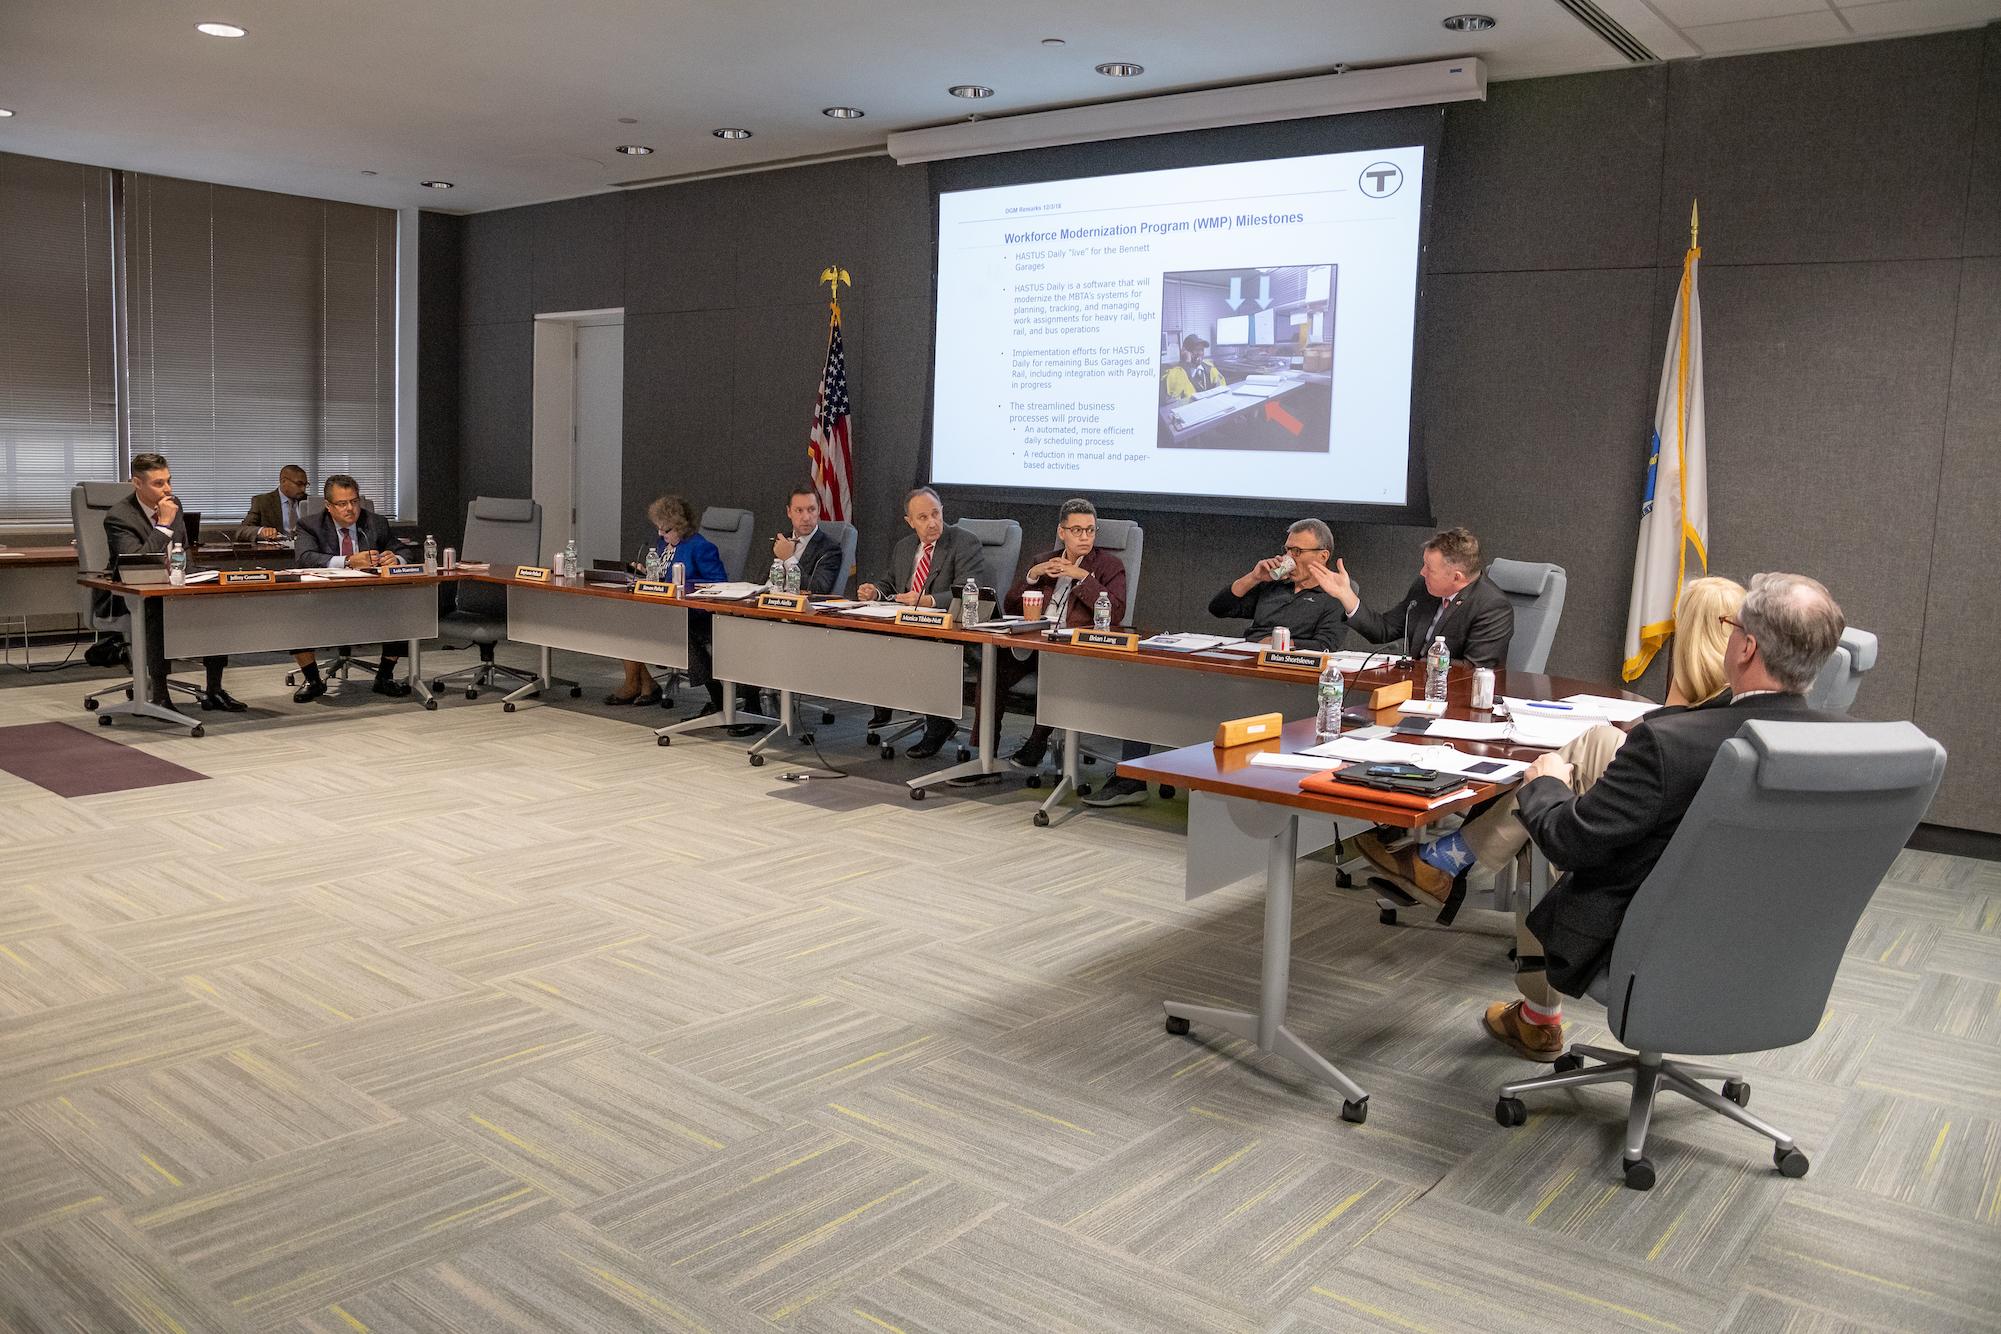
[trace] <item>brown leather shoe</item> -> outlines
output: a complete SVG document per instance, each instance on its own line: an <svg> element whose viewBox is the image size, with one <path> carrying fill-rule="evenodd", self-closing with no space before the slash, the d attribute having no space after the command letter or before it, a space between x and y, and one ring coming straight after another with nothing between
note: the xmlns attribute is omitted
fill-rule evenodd
<svg viewBox="0 0 2001 1334"><path fill-rule="evenodd" d="M1487 1007L1482 1020L1482 1028L1487 1034L1525 1059L1541 1063L1552 1063L1563 1054L1566 1044L1561 1026L1532 1023L1522 1015L1522 1000L1510 1002L1494 1002Z"/></svg>
<svg viewBox="0 0 2001 1334"><path fill-rule="evenodd" d="M1360 852L1387 880L1410 893L1419 894L1441 903L1447 900L1453 888L1453 877L1423 861L1414 844L1393 850L1383 844L1377 835L1366 833L1355 840Z"/></svg>

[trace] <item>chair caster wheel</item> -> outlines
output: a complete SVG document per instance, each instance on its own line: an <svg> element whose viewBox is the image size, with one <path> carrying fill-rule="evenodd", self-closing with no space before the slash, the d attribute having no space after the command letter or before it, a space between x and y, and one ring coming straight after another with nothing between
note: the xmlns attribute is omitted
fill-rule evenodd
<svg viewBox="0 0 2001 1334"><path fill-rule="evenodd" d="M1497 1100L1494 1111L1494 1116L1497 1124L1509 1128L1518 1127L1526 1123L1527 1113L1525 1103L1519 1098L1504 1097Z"/></svg>
<svg viewBox="0 0 2001 1334"><path fill-rule="evenodd" d="M806 732L801 734L799 739L802 745L812 746L815 742L814 734L811 732Z"/></svg>
<svg viewBox="0 0 2001 1334"><path fill-rule="evenodd" d="M476 689L468 688L465 692L465 698L469 700L474 700L478 698L479 693Z"/></svg>
<svg viewBox="0 0 2001 1334"><path fill-rule="evenodd" d="M205 734L205 725L198 723L189 731L192 738L202 738Z"/></svg>
<svg viewBox="0 0 2001 1334"><path fill-rule="evenodd" d="M1032 774L1025 781L1025 786L1030 789L1040 789L1042 785L1042 780L1040 774Z"/></svg>
<svg viewBox="0 0 2001 1334"><path fill-rule="evenodd" d="M821 713L821 725L833 725L836 720L835 714L829 710L823 710Z"/></svg>
<svg viewBox="0 0 2001 1334"><path fill-rule="evenodd" d="M1558 1073L1566 1073L1582 1069L1585 1063L1583 1059L1573 1053L1567 1052L1557 1057L1553 1065L1554 1071Z"/></svg>
<svg viewBox="0 0 2001 1334"><path fill-rule="evenodd" d="M581 686L573 686L570 690L570 698L581 698L582 690Z"/></svg>
<svg viewBox="0 0 2001 1334"><path fill-rule="evenodd" d="M1367 1120L1368 1100L1365 1096L1362 1100L1344 1101L1342 1108L1341 1115L1343 1121L1356 1124L1362 1124Z"/></svg>
<svg viewBox="0 0 2001 1334"><path fill-rule="evenodd" d="M892 760L895 756L895 750L893 746L888 744L883 744L880 748L880 757L884 760Z"/></svg>
<svg viewBox="0 0 2001 1334"><path fill-rule="evenodd" d="M1775 1165L1783 1177L1791 1179L1802 1178L1807 1174L1810 1164L1808 1157L1796 1148L1782 1149L1775 1147L1774 1154Z"/></svg>
<svg viewBox="0 0 2001 1334"><path fill-rule="evenodd" d="M108 715L100 715L97 720L100 727L109 727L113 725L113 718Z"/></svg>
<svg viewBox="0 0 2001 1334"><path fill-rule="evenodd" d="M1637 1160L1624 1162L1624 1182L1628 1188L1637 1191L1648 1191L1654 1186L1656 1179L1655 1167L1650 1160L1643 1157Z"/></svg>
<svg viewBox="0 0 2001 1334"><path fill-rule="evenodd" d="M134 696L132 688L128 686L124 690L124 696L127 701L133 700Z"/></svg>
<svg viewBox="0 0 2001 1334"><path fill-rule="evenodd" d="M1090 796L1094 790L1090 784L1079 784L1076 790L1080 798Z"/></svg>
<svg viewBox="0 0 2001 1334"><path fill-rule="evenodd" d="M284 685L291 687L296 684L294 673L287 673L284 679Z"/></svg>
<svg viewBox="0 0 2001 1334"><path fill-rule="evenodd" d="M880 740L880 736L877 731L871 730L865 735L865 744L871 747L875 747L881 744Z"/></svg>
<svg viewBox="0 0 2001 1334"><path fill-rule="evenodd" d="M100 703L96 698L86 698L83 705L86 711L94 712L99 709Z"/></svg>
<svg viewBox="0 0 2001 1334"><path fill-rule="evenodd" d="M1187 1035L1190 1031L1190 1021L1185 1017L1169 1015L1165 1020L1165 1030L1168 1034L1178 1036Z"/></svg>
<svg viewBox="0 0 2001 1334"><path fill-rule="evenodd" d="M1379 911L1379 923L1388 926L1395 926L1398 921L1397 909L1393 907L1381 907Z"/></svg>
<svg viewBox="0 0 2001 1334"><path fill-rule="evenodd" d="M1038 810L1033 814L1033 824L1037 827L1048 827L1050 823L1050 818L1047 812Z"/></svg>
<svg viewBox="0 0 2001 1334"><path fill-rule="evenodd" d="M424 700L424 708L428 711L435 711L439 705L436 698Z"/></svg>
<svg viewBox="0 0 2001 1334"><path fill-rule="evenodd" d="M959 746L956 753L958 761L962 763L968 762L972 757L972 753L966 746Z"/></svg>
<svg viewBox="0 0 2001 1334"><path fill-rule="evenodd" d="M658 747L668 747L671 743L671 737L663 735L656 738Z"/></svg>
<svg viewBox="0 0 2001 1334"><path fill-rule="evenodd" d="M1751 1091L1747 1081L1740 1079L1732 1079L1724 1082L1721 1089L1722 1096L1741 1107L1748 1107Z"/></svg>
<svg viewBox="0 0 2001 1334"><path fill-rule="evenodd" d="M503 702L503 711L507 713L512 713L516 711L516 705L513 701Z"/></svg>
<svg viewBox="0 0 2001 1334"><path fill-rule="evenodd" d="M750 765L752 768L763 767L765 760L761 754L753 754L748 757Z"/></svg>
<svg viewBox="0 0 2001 1334"><path fill-rule="evenodd" d="M445 684L442 679L434 679L431 683L431 688L434 693L443 691Z"/></svg>
<svg viewBox="0 0 2001 1334"><path fill-rule="evenodd" d="M1338 888L1351 889L1355 888L1353 879L1346 870L1337 867L1335 871L1335 883Z"/></svg>
<svg viewBox="0 0 2001 1334"><path fill-rule="evenodd" d="M926 799L927 793L926 789L920 787L911 789L911 799L914 801L922 801Z"/></svg>
<svg viewBox="0 0 2001 1334"><path fill-rule="evenodd" d="M1176 794L1176 789L1171 785L1162 785L1159 789L1159 796L1164 800L1171 800Z"/></svg>

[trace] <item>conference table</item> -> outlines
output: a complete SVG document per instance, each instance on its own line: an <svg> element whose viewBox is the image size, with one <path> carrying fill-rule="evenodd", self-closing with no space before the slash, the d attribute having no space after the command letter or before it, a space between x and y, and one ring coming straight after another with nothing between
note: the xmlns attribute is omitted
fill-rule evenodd
<svg viewBox="0 0 2001 1334"><path fill-rule="evenodd" d="M1247 843L1262 851L1265 897L1259 1008L1255 1011L1164 1000L1166 1031L1183 1036L1197 1023L1253 1042L1260 1051L1285 1057L1342 1094L1344 1120L1365 1121L1369 1093L1285 1025L1290 966L1295 869L1302 849L1302 822L1346 820L1413 831L1483 805L1513 786L1468 780L1466 795L1424 810L1361 796L1328 796L1301 791L1302 770L1257 764L1253 757L1266 752L1296 753L1318 744L1313 718L1287 723L1276 739L1228 748L1197 744L1119 764L1120 776L1181 787L1190 791L1189 833L1184 845L1186 898L1191 900L1236 882L1252 871L1240 854ZM1534 673L1498 671L1494 698L1558 699L1577 694L1597 694L1639 701L1644 697L1585 681ZM1449 680L1446 718L1492 722L1495 712L1471 708L1472 673L1458 670ZM1531 761L1545 750L1502 743L1451 742L1456 750L1492 758ZM1399 716L1394 706L1375 714L1377 724L1394 725ZM1383 739L1420 742L1423 738L1395 736Z"/></svg>
<svg viewBox="0 0 2001 1334"><path fill-rule="evenodd" d="M85 608L78 595L78 554L73 544L37 546L0 546L0 640L17 633L26 639L30 617L66 617L81 621ZM252 546L209 543L196 552L197 566L217 568L256 564L276 560L290 565L293 555L290 546L265 544Z"/></svg>

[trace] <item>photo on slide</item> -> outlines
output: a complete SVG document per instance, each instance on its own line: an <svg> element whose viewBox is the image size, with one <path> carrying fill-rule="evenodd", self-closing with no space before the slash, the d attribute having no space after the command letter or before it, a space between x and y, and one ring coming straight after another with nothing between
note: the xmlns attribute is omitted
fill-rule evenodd
<svg viewBox="0 0 2001 1334"><path fill-rule="evenodd" d="M1159 448L1329 453L1330 442L1336 264L1296 265L1167 272L1162 277L1157 439Z"/></svg>

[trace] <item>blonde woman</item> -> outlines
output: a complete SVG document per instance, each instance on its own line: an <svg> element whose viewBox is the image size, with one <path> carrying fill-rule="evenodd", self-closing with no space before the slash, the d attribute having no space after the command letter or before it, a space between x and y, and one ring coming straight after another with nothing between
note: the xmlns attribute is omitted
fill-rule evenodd
<svg viewBox="0 0 2001 1334"><path fill-rule="evenodd" d="M677 563L684 565L690 586L727 580L720 552L714 543L697 531L697 523L691 503L677 494L664 494L649 504L646 515L657 532L650 549L661 553L663 570ZM607 705L649 705L661 703L662 692L643 663L626 660L621 688L604 699Z"/></svg>
<svg viewBox="0 0 2001 1334"><path fill-rule="evenodd" d="M1516 797L1509 793L1458 830L1424 846L1391 850L1369 835L1358 840L1359 849L1384 877L1407 889L1442 901L1474 866L1496 873L1526 849L1529 832L1516 815ZM1733 580L1711 576L1688 583L1679 600L1671 648L1668 708L1698 707L1725 692L1724 651L1730 629L1722 618L1737 616L1746 590ZM1489 1035L1530 1060L1552 1062L1564 1051L1560 995L1547 982L1541 945L1518 912L1516 920L1516 983L1522 999L1490 1004L1482 1021ZM1599 780L1627 735L1616 727L1599 726L1559 748L1555 754L1569 764L1574 791L1582 792Z"/></svg>

